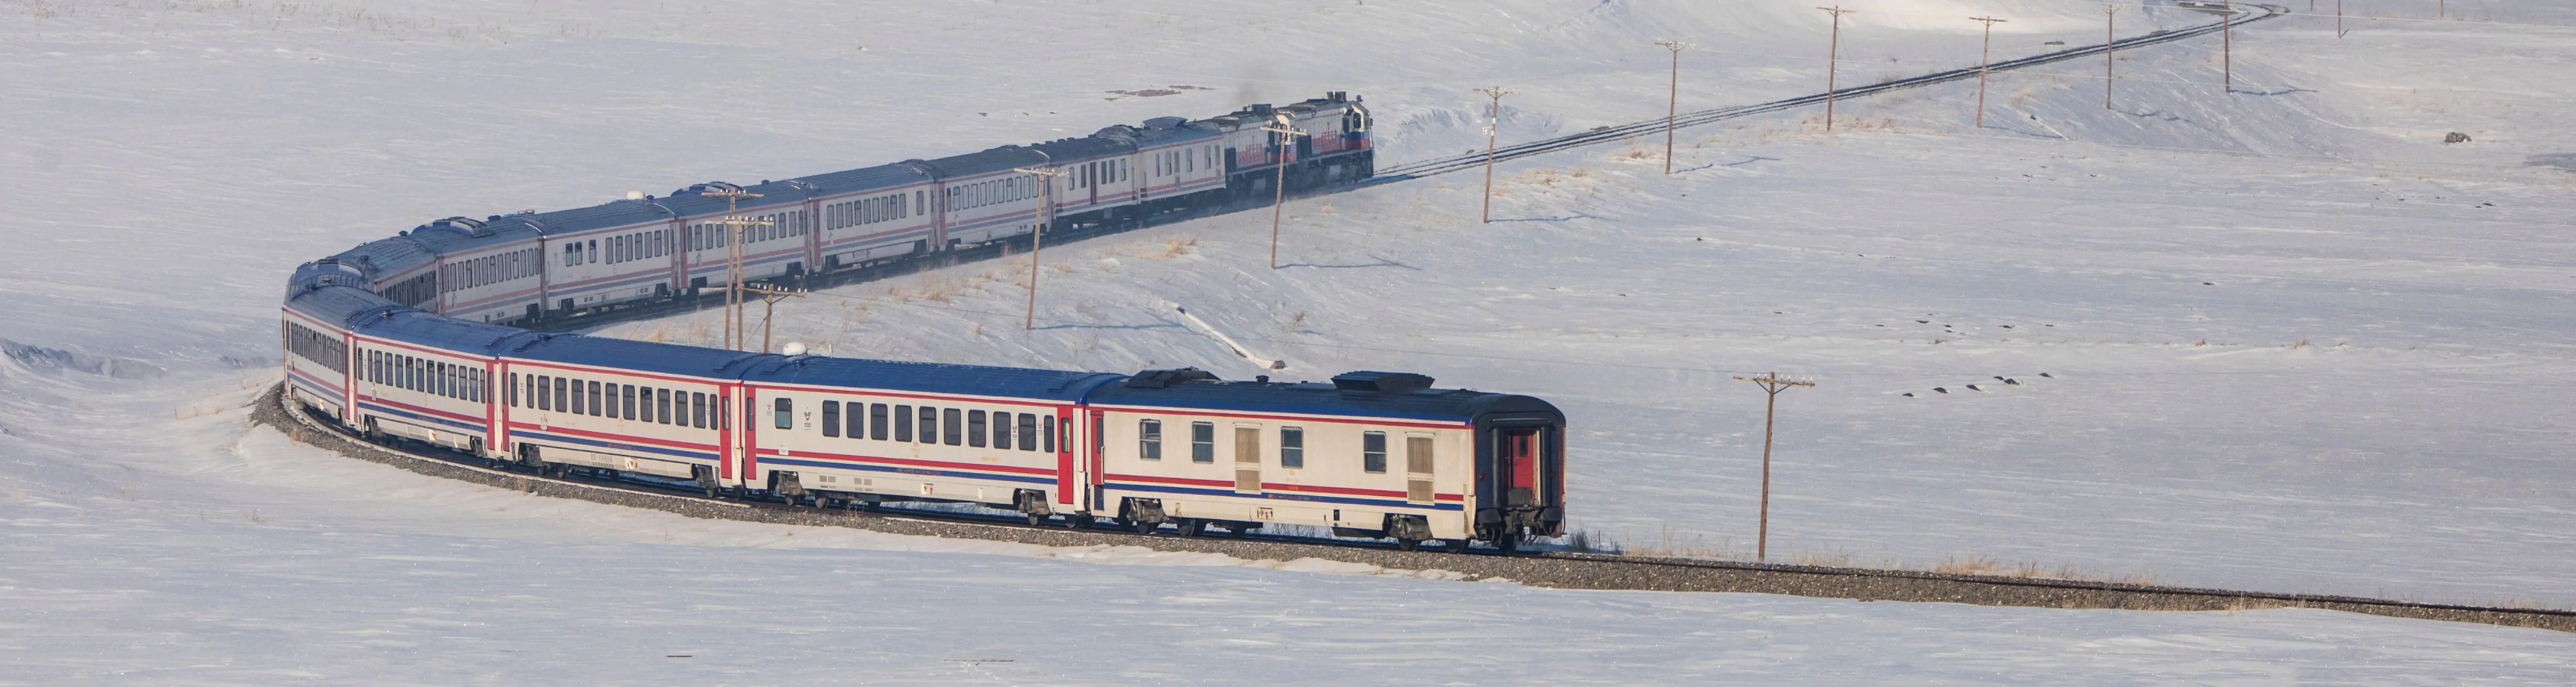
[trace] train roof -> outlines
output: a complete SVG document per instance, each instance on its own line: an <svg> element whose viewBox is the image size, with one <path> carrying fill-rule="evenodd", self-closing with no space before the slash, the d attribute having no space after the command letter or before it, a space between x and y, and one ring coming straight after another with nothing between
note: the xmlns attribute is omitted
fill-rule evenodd
<svg viewBox="0 0 2576 687"><path fill-rule="evenodd" d="M738 377L744 366L765 358L781 358L777 355L654 342L569 334L532 334L528 338L515 342L500 353L505 356L520 359L696 377L730 379Z"/></svg>
<svg viewBox="0 0 2576 687"><path fill-rule="evenodd" d="M944 179L974 176L1045 164L1048 160L1027 147L1008 145L979 152L928 160L916 160L910 162L920 165L939 178Z"/></svg>
<svg viewBox="0 0 2576 687"><path fill-rule="evenodd" d="M932 393L1025 398L1064 402L1079 401L1094 389L1125 376L1111 373L1067 371L813 356L799 356L756 363L744 376L745 381L803 384Z"/></svg>
<svg viewBox="0 0 2576 687"><path fill-rule="evenodd" d="M542 232L531 223L504 221L506 216L494 216L483 222L460 217L443 219L424 224L403 234L419 243L423 249L439 255L452 255L484 247L536 239L542 237Z"/></svg>
<svg viewBox="0 0 2576 687"><path fill-rule="evenodd" d="M349 319L348 327L353 333L471 355L492 356L515 340L536 335L521 329L451 318L408 307L391 306L360 313Z"/></svg>
<svg viewBox="0 0 2576 687"><path fill-rule="evenodd" d="M1133 152L1137 148L1133 139L1107 137L1096 134L1088 137L1060 139L1041 143L1033 144L1032 148L1045 154L1047 160L1055 164L1112 156Z"/></svg>
<svg viewBox="0 0 2576 687"><path fill-rule="evenodd" d="M1199 370L1154 370L1129 377L1127 383L1102 386L1088 401L1099 404L1192 408L1246 412L1377 417L1439 421L1468 422L1488 412L1527 412L1563 421L1562 411L1535 397L1468 390L1429 388L1431 378L1403 373L1352 372L1338 377L1331 383L1304 382L1224 381Z"/></svg>
<svg viewBox="0 0 2576 687"><path fill-rule="evenodd" d="M799 177L793 180L807 184L814 188L816 195L830 195L910 185L929 181L932 177L920 167L902 163L889 164Z"/></svg>
<svg viewBox="0 0 2576 687"><path fill-rule="evenodd" d="M546 235L574 233L665 220L677 215L678 211L669 204L649 198L644 200L617 200L598 205L526 215L506 215L501 222L524 223Z"/></svg>
<svg viewBox="0 0 2576 687"><path fill-rule="evenodd" d="M413 309L391 303L361 286L339 285L330 283L333 279L327 272L299 269L296 280L290 283L290 294L285 303L287 308L315 319L345 327L362 316L384 311Z"/></svg>
<svg viewBox="0 0 2576 687"><path fill-rule="evenodd" d="M405 235L369 241L331 256L331 260L360 269L374 279L400 272L436 260L436 253L419 241Z"/></svg>

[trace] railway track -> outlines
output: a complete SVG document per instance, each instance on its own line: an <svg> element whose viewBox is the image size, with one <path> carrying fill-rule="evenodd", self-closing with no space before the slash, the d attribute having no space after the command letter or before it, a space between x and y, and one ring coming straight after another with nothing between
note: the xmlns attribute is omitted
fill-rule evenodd
<svg viewBox="0 0 2576 687"><path fill-rule="evenodd" d="M2230 25L2242 25L2284 16L2291 10L2281 5L2246 5L2219 21L2184 29L2118 39L2112 43L2086 46L1991 63L1989 71L2011 70L2101 54L2112 49L2126 50L2207 35ZM855 269L809 275L803 285L808 288L824 288L876 280L968 262L997 258L1028 245L1020 240ZM664 316L701 309L723 301L718 291L691 298L685 296L608 311L525 324L531 330L561 332L586 330L622 322ZM1660 130L1666 123L1660 120L1649 120L1497 148L1492 155L1495 161L1512 160L1619 141ZM1483 164L1486 154L1472 153L1402 164L1378 170L1377 174L1356 184L1309 191L1298 195L1313 196L1455 172ZM1067 228L1048 232L1049 242L1056 245L1269 205L1258 202L1241 201L1206 211L1169 213L1125 225ZM1677 115L1674 127L1687 127L1824 103L1828 94L1820 93L1763 103L1712 109ZM1965 68L1833 91L1834 98L1851 98L1976 77L1978 69Z"/></svg>
<svg viewBox="0 0 2576 687"><path fill-rule="evenodd" d="M2286 15L2290 10L2284 6L2239 4L2236 13L2206 25L2115 40L2109 44L2092 45L1991 63L1988 71L2011 70L2101 54L2112 49L2125 50L2187 39L2220 31L2223 27L2263 21ZM1491 153L1495 161L1510 160L1617 141L1662 130L1665 121L1649 120L1497 148ZM1673 122L1674 127L1691 127L1730 119L1825 103L1828 93L1819 93L1763 103L1697 111L1678 115ZM1382 168L1362 185L1389 183L1459 171L1484 164L1486 153L1470 153ZM1829 94L1837 99L1879 94L1908 88L1976 78L1978 68L1961 68L1870 85L1834 90Z"/></svg>
<svg viewBox="0 0 2576 687"><path fill-rule="evenodd" d="M1940 602L1998 606L2179 611L2230 611L2301 608L2576 632L2576 611L2414 602L2329 595L2288 594L2085 581L1648 557L1596 553L1398 550L1385 542L1261 534L1239 537L1187 537L1094 527L1068 529L1060 525L1030 525L1011 515L891 508L875 511L806 507L705 497L696 487L667 482L586 476L548 477L488 467L482 461L447 450L369 442L334 423L316 420L287 402L279 386L254 403L252 418L297 440L347 456L423 474L546 496L676 513L690 517L811 526L845 527L897 534L996 541L1056 547L1136 546L1160 551L1214 553L1252 561L1318 559L1369 565L1396 571L1436 571L1457 579L1503 579L1531 586L1575 589L1757 593L1879 601Z"/></svg>
<svg viewBox="0 0 2576 687"><path fill-rule="evenodd" d="M1763 593L1835 598L2036 607L2196 611L2303 608L2576 632L2576 611L2413 602L2328 595L2288 594L2084 581L1541 551L1403 551L1385 542L1256 533L1237 537L1187 537L1103 528L1029 524L1016 515L894 507L876 510L829 509L707 497L694 485L655 479L582 474L548 477L489 467L476 458L439 448L373 443L335 424L308 417L274 389L254 407L254 418L303 442L411 471L540 495L659 510L703 518L853 528L900 534L990 540L1050 546L1138 546L1158 550L1215 553L1251 560L1325 559L1397 570L1446 571L1467 579L1502 578L1533 586L1588 589ZM2286 7L2257 4L2212 24L1994 63L1990 70L2015 69L2190 38L2284 15ZM1606 143L1654 131L1665 122L1652 120L1498 148L1493 159L1511 160ZM876 279L997 256L1007 247L990 246L927 259L817 276L808 286L829 286ZM543 323L538 328L563 332L699 308L710 298L687 299ZM1473 168L1487 156L1473 153L1388 167L1359 185L1389 183ZM1823 103L1825 93L1764 103L1692 112L1675 118L1677 128ZM1976 69L1960 69L1836 91L1834 97L1847 98L1970 78ZM1215 214L1195 213L1155 218L1129 226L1095 227L1049 234L1055 241L1080 240Z"/></svg>

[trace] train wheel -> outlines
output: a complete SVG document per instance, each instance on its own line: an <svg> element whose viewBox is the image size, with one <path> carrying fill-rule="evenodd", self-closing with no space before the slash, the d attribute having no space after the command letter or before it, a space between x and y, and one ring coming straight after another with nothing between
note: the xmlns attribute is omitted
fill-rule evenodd
<svg viewBox="0 0 2576 687"><path fill-rule="evenodd" d="M1182 519L1178 525L1181 537L1198 537L1204 535L1206 530L1206 522L1195 518Z"/></svg>
<svg viewBox="0 0 2576 687"><path fill-rule="evenodd" d="M1042 525L1048 517L1044 514L1035 512L1026 512L1024 514L1027 525L1034 527Z"/></svg>
<svg viewBox="0 0 2576 687"><path fill-rule="evenodd" d="M1080 529L1088 525L1092 520L1091 516L1079 514L1068 514L1064 516L1063 524L1066 529Z"/></svg>
<svg viewBox="0 0 2576 687"><path fill-rule="evenodd" d="M1396 547L1400 551L1412 551L1416 550L1421 540L1406 538L1395 538Z"/></svg>

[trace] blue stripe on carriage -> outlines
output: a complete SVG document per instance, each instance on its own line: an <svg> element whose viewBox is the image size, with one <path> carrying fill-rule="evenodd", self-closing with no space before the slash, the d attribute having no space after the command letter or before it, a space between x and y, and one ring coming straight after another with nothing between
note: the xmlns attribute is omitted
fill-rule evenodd
<svg viewBox="0 0 2576 687"><path fill-rule="evenodd" d="M1009 481L1053 485L1057 483L1057 478L1000 473L891 466L839 461L817 461L762 455L758 461L763 464L775 463L801 466L892 473Z"/></svg>
<svg viewBox="0 0 2576 687"><path fill-rule="evenodd" d="M1106 482L1103 486L1108 489L1214 496L1373 506L1380 507L1454 511L1463 510L1463 503L1414 504L1409 501L1340 496L1328 496L1294 493L1266 492L1258 494L1242 494L1229 489L1198 488L1123 482Z"/></svg>
<svg viewBox="0 0 2576 687"><path fill-rule="evenodd" d="M487 428L482 425L463 422L441 417L389 407L361 400L360 405L362 409L400 417L434 422L479 433L487 432Z"/></svg>
<svg viewBox="0 0 2576 687"><path fill-rule="evenodd" d="M521 440L541 440L595 447L649 453L708 461L715 461L718 455L713 452L676 449L646 445L625 443L582 437L556 434L539 431L521 429L512 431L513 438Z"/></svg>

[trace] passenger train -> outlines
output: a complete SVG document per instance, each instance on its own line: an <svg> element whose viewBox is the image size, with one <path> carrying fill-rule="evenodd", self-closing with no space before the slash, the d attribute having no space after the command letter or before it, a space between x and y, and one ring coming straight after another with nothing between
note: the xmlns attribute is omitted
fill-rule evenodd
<svg viewBox="0 0 2576 687"><path fill-rule="evenodd" d="M1529 396L1433 388L1431 378L1411 373L1353 372L1320 382L1227 381L1192 368L1113 374L786 355L528 331L511 325L587 315L727 284L728 241L739 234L746 281L788 279L1080 226L1139 222L1156 214L1211 209L1238 195L1269 195L1274 178L1301 189L1366 178L1373 170L1365 108L1339 92L1285 107L1254 106L1214 119L1160 118L1083 137L743 186L712 183L575 210L440 221L299 268L281 308L287 396L313 413L375 438L437 444L519 470L661 476L717 495L823 506L909 501L975 503L1080 527L1108 519L1141 532L1172 526L1192 536L1214 526L1238 535L1276 523L1325 527L1342 536L1392 538L1406 548L1431 539L1505 546L1562 532L1565 416L1550 404ZM1286 141L1260 128L1283 123L1309 133ZM1014 170L1036 166L1067 172L1052 179ZM766 220L758 225L712 224L730 215Z"/></svg>

